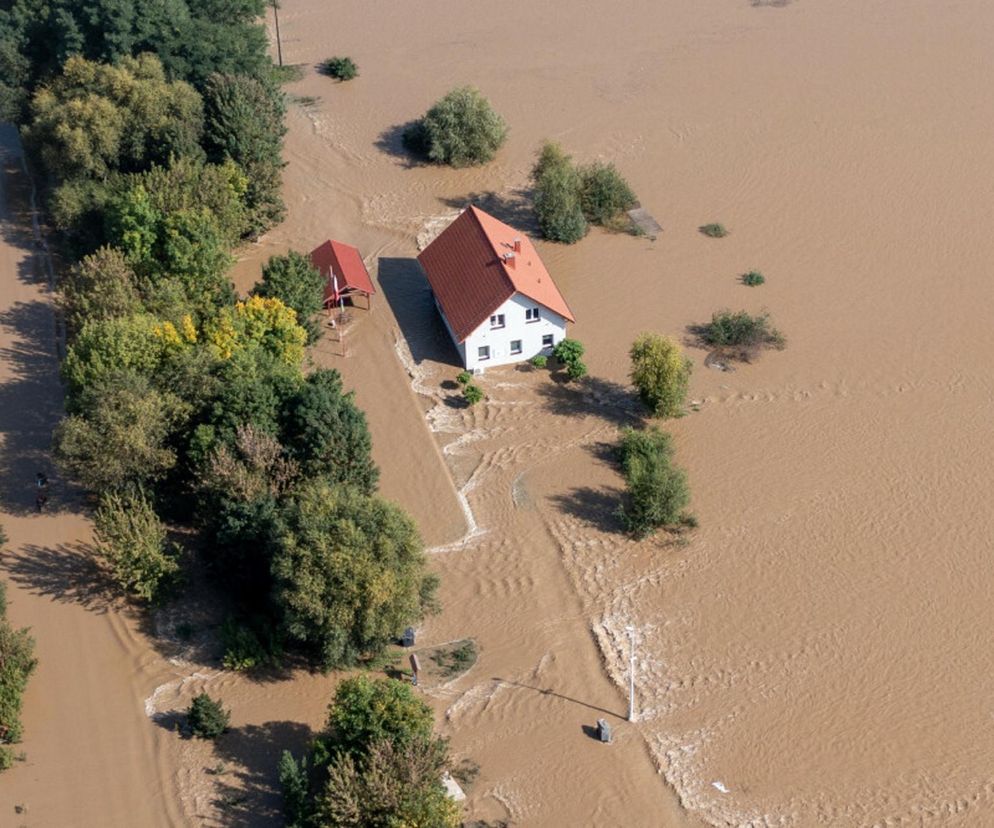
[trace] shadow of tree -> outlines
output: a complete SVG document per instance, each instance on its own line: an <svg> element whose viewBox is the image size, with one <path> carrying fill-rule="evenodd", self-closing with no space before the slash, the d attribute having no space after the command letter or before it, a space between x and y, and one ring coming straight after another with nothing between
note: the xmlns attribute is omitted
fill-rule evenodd
<svg viewBox="0 0 994 828"><path fill-rule="evenodd" d="M538 385L537 392L551 413L564 417L593 416L600 417L619 426L636 425L642 413L641 405L627 387L610 380L589 376L575 382L564 382L560 374L554 374L551 382Z"/></svg>
<svg viewBox="0 0 994 828"><path fill-rule="evenodd" d="M503 193L492 191L473 192L460 198L441 198L440 201L448 207L461 210L469 206L474 205L504 222L532 236L539 236L540 232L533 206L533 190L529 188L522 188Z"/></svg>
<svg viewBox="0 0 994 828"><path fill-rule="evenodd" d="M622 503L622 494L620 490L611 488L575 487L567 493L552 495L549 500L560 510L576 518L587 525L606 533L619 533L624 531L624 527L616 512Z"/></svg>
<svg viewBox="0 0 994 828"><path fill-rule="evenodd" d="M391 126L381 132L373 145L382 152L396 159L401 167L408 169L429 165L428 161L419 155L410 151L404 143L404 135L407 130L417 124L418 120L413 120L405 123Z"/></svg>
<svg viewBox="0 0 994 828"><path fill-rule="evenodd" d="M306 724L290 721L271 721L258 725L254 724L232 729L218 738L215 743L216 753L226 763L236 766L219 775L217 794L214 804L225 814L225 824L258 828L283 825L282 804L277 771L279 758L283 750L290 750L297 758L304 754L308 743L316 735Z"/></svg>
<svg viewBox="0 0 994 828"><path fill-rule="evenodd" d="M61 603L73 603L93 612L102 614L111 610L135 614L138 608L121 596L117 586L106 569L100 564L94 546L84 543L44 547L31 544L23 546L18 552L5 554L0 559L0 567L8 573L12 581L35 594L45 596Z"/></svg>
<svg viewBox="0 0 994 828"><path fill-rule="evenodd" d="M384 257L379 259L378 270L378 281L396 319L416 364L429 360L461 368L461 362L436 308L430 288L419 263L414 258Z"/></svg>

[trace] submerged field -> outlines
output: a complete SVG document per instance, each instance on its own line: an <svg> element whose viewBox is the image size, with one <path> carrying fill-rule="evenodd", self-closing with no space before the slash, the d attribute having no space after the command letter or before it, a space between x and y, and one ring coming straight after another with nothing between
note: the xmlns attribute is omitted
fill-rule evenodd
<svg viewBox="0 0 994 828"><path fill-rule="evenodd" d="M313 350L315 363L340 368L369 417L384 493L412 512L433 552L444 610L419 633L425 646L473 637L480 653L469 673L428 691L455 753L482 766L469 798L472 815L522 825L979 825L994 821L989 673L991 490L990 284L994 101L989 94L994 8L978 0L863 3L637 0L624 6L509 2L489 16L473 5L432 0L416 7L286 0L279 11L285 61L306 65L289 118L284 189L290 218L243 254L235 278L247 288L271 253L312 248L330 236L359 246L379 286L371 315L357 310L342 350L327 337ZM14 621L35 624L41 659L25 712L29 765L10 772L16 801L40 801L53 780L63 732L79 748L94 731L100 741L36 824L65 824L74 808L109 825L224 824L227 801L244 824L280 824L271 786L277 751L321 722L334 680L302 675L267 684L217 672L180 653L153 647L139 625L48 583L24 551L8 567ZM580 161L615 161L664 230L656 241L595 231L574 247L540 244L540 252L576 315L592 378L584 390L554 383L545 372L499 369L480 378L489 401L468 410L450 405L453 357L412 256L469 201L534 233L526 192L534 153L546 138L562 142ZM722 307L770 312L789 344L729 373L704 366L706 351L691 347L693 412L667 425L690 477L699 527L685 544L626 540L611 516L622 485L604 449L640 415L627 386L628 346L645 329L680 337ZM409 165L397 130L454 85L477 84L512 127L507 144L487 167L459 170ZM239 731L220 779L204 772L219 761L206 746L179 740L155 715L181 706L203 687L224 697ZM4 374L7 385L31 372L42 416L36 428L10 418L4 432L27 446L19 470L28 473L60 405L52 352L47 375L35 363ZM85 539L86 526L70 514L36 518L8 491L11 539L36 549ZM639 629L638 723L623 724L627 623ZM20 353L45 332L46 317L18 327L7 316L4 347ZM340 85L313 69L331 54L351 54L361 75ZM616 724L614 745L600 746L584 731L602 716ZM131 800L139 788L162 804L153 815ZM712 221L731 231L718 240L697 231ZM766 284L746 288L739 276L761 270ZM8 239L13 267L28 248ZM70 695L50 670L80 682ZM23 285L18 303L43 301Z"/></svg>

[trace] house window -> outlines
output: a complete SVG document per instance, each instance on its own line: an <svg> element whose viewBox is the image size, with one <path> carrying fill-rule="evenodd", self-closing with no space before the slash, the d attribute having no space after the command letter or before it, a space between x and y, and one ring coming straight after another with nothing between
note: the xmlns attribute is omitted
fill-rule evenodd
<svg viewBox="0 0 994 828"><path fill-rule="evenodd" d="M510 353L513 355L522 353L522 340L512 340L510 343Z"/></svg>
<svg viewBox="0 0 994 828"><path fill-rule="evenodd" d="M495 314L490 317L490 325L492 329L496 329L505 327L505 314Z"/></svg>
<svg viewBox="0 0 994 828"><path fill-rule="evenodd" d="M538 307L526 308L526 322L537 322L540 318L539 311Z"/></svg>
<svg viewBox="0 0 994 828"><path fill-rule="evenodd" d="M552 334L547 334L542 337L542 347L545 348L552 347L554 343L554 339Z"/></svg>
<svg viewBox="0 0 994 828"><path fill-rule="evenodd" d="M488 360L490 357L490 350L489 346L482 346L478 348L478 359L482 361L483 360Z"/></svg>

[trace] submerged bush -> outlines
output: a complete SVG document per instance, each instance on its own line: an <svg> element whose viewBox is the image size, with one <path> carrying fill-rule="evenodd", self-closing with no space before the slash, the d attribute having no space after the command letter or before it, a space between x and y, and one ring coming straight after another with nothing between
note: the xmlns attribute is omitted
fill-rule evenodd
<svg viewBox="0 0 994 828"><path fill-rule="evenodd" d="M580 169L581 187L581 204L583 212L589 222L599 225L606 225L616 219L619 214L634 207L637 202L635 195L627 182L620 174L613 164L596 162Z"/></svg>
<svg viewBox="0 0 994 828"><path fill-rule="evenodd" d="M467 383L463 388L463 396L469 405L474 405L480 402L484 396L482 389L478 386L472 383Z"/></svg>
<svg viewBox="0 0 994 828"><path fill-rule="evenodd" d="M785 347L786 341L783 335L773 326L767 313L752 315L745 311L734 312L723 310L714 313L710 322L700 328L700 336L703 342L711 347L723 349L744 359L748 359L755 351L765 347L780 349Z"/></svg>
<svg viewBox="0 0 994 828"><path fill-rule="evenodd" d="M358 68L355 62L349 57L333 57L323 61L320 65L320 70L325 74L341 81L347 81L353 79L358 76Z"/></svg>
<svg viewBox="0 0 994 828"><path fill-rule="evenodd" d="M690 498L686 474L683 470L672 465L672 449L670 436L654 428L639 431L629 428L624 430L619 450L623 474L627 485L627 496L618 513L626 529L639 538L647 537L659 528L689 524L693 519L683 512Z"/></svg>
<svg viewBox="0 0 994 828"><path fill-rule="evenodd" d="M472 382L472 374L468 371L463 371L456 375L456 382L460 385L465 386Z"/></svg>
<svg viewBox="0 0 994 828"><path fill-rule="evenodd" d="M205 739L215 739L227 730L230 722L230 711L226 711L223 707L220 699L215 700L203 692L194 698L187 714L188 725L195 736Z"/></svg>
<svg viewBox="0 0 994 828"><path fill-rule="evenodd" d="M531 358L529 361L532 366L539 369L544 369L547 365L547 356L543 354L539 354Z"/></svg>
<svg viewBox="0 0 994 828"><path fill-rule="evenodd" d="M760 271L750 271L742 275L742 284L749 286L758 286L765 283L765 277Z"/></svg>
<svg viewBox="0 0 994 828"><path fill-rule="evenodd" d="M432 162L457 167L464 167L482 164L491 161L507 136L507 124L477 89L467 86L452 90L440 100L418 121L408 127L403 136L404 145L411 151L424 156Z"/></svg>
<svg viewBox="0 0 994 828"><path fill-rule="evenodd" d="M688 387L692 364L683 354L678 344L671 338L654 334L646 333L639 336L632 345L630 352L632 367L630 377L643 402L656 417L671 417L680 415Z"/></svg>
<svg viewBox="0 0 994 828"><path fill-rule="evenodd" d="M571 244L584 237L589 229L581 204L581 179L570 158L557 143L545 143L531 174L534 190L534 205L540 229L544 238L554 241Z"/></svg>
<svg viewBox="0 0 994 828"><path fill-rule="evenodd" d="M728 235L729 231L721 223L710 223L699 227L699 231L706 236L713 238L723 238Z"/></svg>

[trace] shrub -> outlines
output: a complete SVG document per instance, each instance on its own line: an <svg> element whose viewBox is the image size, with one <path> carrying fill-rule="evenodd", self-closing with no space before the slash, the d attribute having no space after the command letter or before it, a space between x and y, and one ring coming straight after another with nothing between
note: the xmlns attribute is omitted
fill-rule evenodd
<svg viewBox="0 0 994 828"><path fill-rule="evenodd" d="M749 359L752 354L763 347L771 347L779 350L785 347L786 341L782 334L771 324L768 314L750 315L747 311L732 312L727 309L713 313L711 322L701 327L700 336L703 342L708 345L744 359Z"/></svg>
<svg viewBox="0 0 994 828"><path fill-rule="evenodd" d="M461 385L465 386L471 383L472 379L472 374L467 371L463 371L456 375L456 382Z"/></svg>
<svg viewBox="0 0 994 828"><path fill-rule="evenodd" d="M432 107L424 116L405 131L403 138L407 148L435 163L459 167L479 165L492 160L507 135L507 125L477 89L468 86L452 90Z"/></svg>
<svg viewBox="0 0 994 828"><path fill-rule="evenodd" d="M463 396L471 406L477 404L484 398L484 394L481 388L473 383L469 383L463 387Z"/></svg>
<svg viewBox="0 0 994 828"><path fill-rule="evenodd" d="M580 359L575 359L566 364L566 372L570 380L578 380L587 375L588 370L584 362Z"/></svg>
<svg viewBox="0 0 994 828"><path fill-rule="evenodd" d="M340 81L347 81L353 79L359 75L356 63L349 57L333 57L323 61L320 65L320 69L323 73Z"/></svg>
<svg viewBox="0 0 994 828"><path fill-rule="evenodd" d="M299 763L288 750L284 750L281 755L278 767L278 776L283 799L283 813L287 828L302 828L307 822L310 812L308 763L305 756Z"/></svg>
<svg viewBox="0 0 994 828"><path fill-rule="evenodd" d="M728 231L721 223L712 223L699 226L699 231L706 236L713 238L723 238L728 235Z"/></svg>
<svg viewBox="0 0 994 828"><path fill-rule="evenodd" d="M581 206L586 219L593 224L604 225L617 217L621 213L634 207L637 202L635 195L626 181L612 164L596 162L579 169L581 184Z"/></svg>
<svg viewBox="0 0 994 828"><path fill-rule="evenodd" d="M6 585L0 581L0 770L11 766L16 755L6 745L20 742L23 728L20 718L23 696L29 677L38 665L34 655L35 642L26 629L15 629L6 618Z"/></svg>
<svg viewBox="0 0 994 828"><path fill-rule="evenodd" d="M643 402L655 416L672 417L680 414L686 395L692 366L690 360L684 356L678 344L669 337L646 333L639 336L632 345L630 352L632 367L630 377Z"/></svg>
<svg viewBox="0 0 994 828"><path fill-rule="evenodd" d="M140 491L106 492L102 497L94 518L98 553L109 563L115 580L123 589L145 601L153 601L160 597L162 591L178 573L179 565L174 549L167 547L166 531L147 498Z"/></svg>
<svg viewBox="0 0 994 828"><path fill-rule="evenodd" d="M553 347L553 355L561 364L566 365L581 358L585 354L585 349L581 342L576 339L565 338Z"/></svg>
<svg viewBox="0 0 994 828"><path fill-rule="evenodd" d="M539 369L543 369L546 368L548 359L546 355L540 354L531 358L529 361L532 366Z"/></svg>
<svg viewBox="0 0 994 828"><path fill-rule="evenodd" d="M741 276L743 284L750 286L758 286L765 283L765 277L760 271L750 271Z"/></svg>
<svg viewBox="0 0 994 828"><path fill-rule="evenodd" d="M220 699L215 700L203 692L195 697L187 713L188 725L195 736L205 739L215 739L227 730L230 722L230 711L226 711L223 707Z"/></svg>
<svg viewBox="0 0 994 828"><path fill-rule="evenodd" d="M672 449L669 436L655 428L639 431L629 428L624 431L619 451L623 474L627 484L627 498L619 511L619 515L625 527L637 537L646 537L661 527L679 526L690 497L685 471L672 465Z"/></svg>
<svg viewBox="0 0 994 828"><path fill-rule="evenodd" d="M228 618L221 627L220 634L222 644L225 650L222 662L225 669L236 671L247 671L275 664L278 660L278 646L273 642L269 642L269 646L263 643L253 628L238 622L232 618Z"/></svg>
<svg viewBox="0 0 994 828"><path fill-rule="evenodd" d="M588 231L588 225L581 204L581 179L570 158L557 143L545 143L531 174L534 190L534 204L540 230L546 239L571 244L584 237Z"/></svg>

